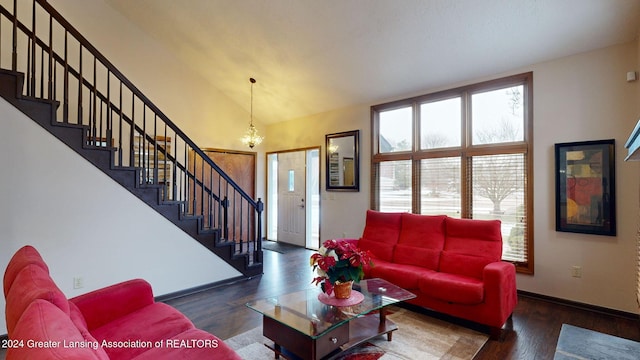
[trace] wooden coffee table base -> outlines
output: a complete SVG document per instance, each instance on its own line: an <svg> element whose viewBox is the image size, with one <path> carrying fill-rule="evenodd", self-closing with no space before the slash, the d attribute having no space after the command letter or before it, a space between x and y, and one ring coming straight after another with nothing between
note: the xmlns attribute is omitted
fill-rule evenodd
<svg viewBox="0 0 640 360"><path fill-rule="evenodd" d="M381 308L378 314L372 314L353 319L329 331L323 335L314 339L277 321L263 315L263 335L275 342L273 346L265 345L275 352L275 358L279 360L280 354L289 359L288 354L293 354L300 358L313 360L327 358L354 347L366 341L381 335L387 334L387 340L392 341L392 332L398 329L397 325L390 320L386 318L385 308Z"/></svg>

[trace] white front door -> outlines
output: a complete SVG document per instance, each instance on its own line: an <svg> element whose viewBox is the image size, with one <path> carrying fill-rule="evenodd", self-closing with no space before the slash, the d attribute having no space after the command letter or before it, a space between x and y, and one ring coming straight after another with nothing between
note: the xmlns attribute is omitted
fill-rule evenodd
<svg viewBox="0 0 640 360"><path fill-rule="evenodd" d="M306 244L306 220L305 216L306 210L306 186L305 182L306 174L305 170L306 158L306 151L296 151L294 152L278 153L278 241L280 241L304 247Z"/></svg>

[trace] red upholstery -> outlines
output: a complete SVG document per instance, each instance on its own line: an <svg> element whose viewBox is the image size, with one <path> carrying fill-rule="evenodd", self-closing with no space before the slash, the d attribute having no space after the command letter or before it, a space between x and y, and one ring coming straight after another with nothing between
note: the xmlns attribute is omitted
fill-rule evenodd
<svg viewBox="0 0 640 360"><path fill-rule="evenodd" d="M368 210L366 216L366 226L358 245L361 249L370 251L373 257L387 261L391 261L394 247L397 242L400 233L401 217L401 213L386 213Z"/></svg>
<svg viewBox="0 0 640 360"><path fill-rule="evenodd" d="M444 272L436 272L433 276L421 278L419 282L419 289L424 294L443 301L471 305L481 303L484 299L484 289L483 282L477 279Z"/></svg>
<svg viewBox="0 0 640 360"><path fill-rule="evenodd" d="M183 359L186 353L190 359L238 359L238 356L219 339L215 336L196 329L192 329L181 333L165 341L165 346L161 349L155 348L147 351L134 359L137 360L168 360ZM192 347L185 349L188 346Z"/></svg>
<svg viewBox="0 0 640 360"><path fill-rule="evenodd" d="M10 339L23 342L23 346L10 347L7 351L6 358L14 360L55 359L78 360L100 360L108 359L101 346L95 346L95 349L90 346L85 347L69 348L69 344L84 344L86 340L72 322L68 315L47 300L35 299L26 309L12 334ZM54 344L57 345L48 347L43 344Z"/></svg>
<svg viewBox="0 0 640 360"><path fill-rule="evenodd" d="M10 336L22 314L31 302L35 299L44 299L61 309L67 316L71 316L68 302L65 296L62 292L52 280L42 267L33 264L29 264L21 270L15 278L14 283L9 292L6 298L6 309L5 314L8 333Z"/></svg>
<svg viewBox="0 0 640 360"><path fill-rule="evenodd" d="M149 283L141 279L134 279L96 290L73 298L69 301L77 305L86 320L88 329L93 330L111 322L115 318L119 318L150 305L154 304L153 292Z"/></svg>
<svg viewBox="0 0 640 360"><path fill-rule="evenodd" d="M6 360L25 359L119 360L138 359L241 359L236 353L219 339L209 333L195 328L192 322L177 310L163 303L155 303L150 285L144 280L136 279L106 287L68 300L49 276L48 267L34 248L25 246L14 255L5 272L4 283L7 290L5 312L9 339L24 339L25 346L8 350ZM43 341L29 347L25 341ZM80 344L85 346L64 346L69 343ZM43 344L54 344L59 346L51 347Z"/></svg>
<svg viewBox="0 0 640 360"><path fill-rule="evenodd" d="M13 282L19 271L23 269L26 265L33 264L37 265L43 268L48 275L49 271L48 267L37 250L33 247L27 245L18 250L11 259L6 269L3 280L4 295L6 297Z"/></svg>
<svg viewBox="0 0 640 360"><path fill-rule="evenodd" d="M422 267L412 265L400 264L374 260L376 265L372 267L371 266L369 278L379 278L388 279L392 278L394 279L393 283L403 288L410 290L419 288L419 283L421 278L430 276L436 272Z"/></svg>
<svg viewBox="0 0 640 360"><path fill-rule="evenodd" d="M69 301L70 311L70 318L75 327L77 328L86 343L95 344L97 340L89 331L87 327L86 322L82 314L77 306ZM100 360L110 360L107 354L103 348L99 347L100 348L94 349L95 353Z"/></svg>
<svg viewBox="0 0 640 360"><path fill-rule="evenodd" d="M495 328L502 327L517 305L517 294L514 264L501 261L502 245L501 224L499 220L483 220L457 219L444 216L431 216L411 214L397 214L368 211L366 225L361 239L340 239L346 241L357 242L358 247L374 252L373 267L365 271L365 278L382 278L414 293L418 296L408 302ZM396 237L392 229L400 229ZM397 242L391 242L393 238L397 238Z"/></svg>
<svg viewBox="0 0 640 360"><path fill-rule="evenodd" d="M473 277L478 279L482 279L482 271L487 264L497 261L500 261L502 252L502 238L500 224L500 220L479 220L447 218L445 222L446 230L446 242L441 256L440 271L455 274Z"/></svg>
<svg viewBox="0 0 640 360"><path fill-rule="evenodd" d="M188 330L194 329L194 325L182 313L178 312L173 308L163 303L155 303L141 309L116 319L98 328L91 330L96 339L101 342L104 340L108 341L123 342L134 341L141 338L141 334L145 334L144 340L154 342L170 338ZM129 359L139 355L148 350L148 348L131 349L114 347L105 349L111 359ZM149 329L153 329L152 333Z"/></svg>
<svg viewBox="0 0 640 360"><path fill-rule="evenodd" d="M439 265L440 255L444 245L445 237L445 232L444 223L446 216L431 216L403 213L401 216L401 230L398 242L394 249L393 262L395 263L420 266L432 270L437 270Z"/></svg>

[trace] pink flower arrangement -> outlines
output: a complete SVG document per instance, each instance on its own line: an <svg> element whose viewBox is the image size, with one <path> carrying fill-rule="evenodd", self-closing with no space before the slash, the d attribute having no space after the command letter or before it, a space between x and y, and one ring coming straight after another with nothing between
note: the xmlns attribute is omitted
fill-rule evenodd
<svg viewBox="0 0 640 360"><path fill-rule="evenodd" d="M338 282L343 283L351 281L358 282L364 277L364 266L373 266L369 252L361 250L348 241L326 240L318 251L310 257L310 264L313 270L316 271L318 276L311 281L317 285L320 284L322 291L329 295L333 292L334 283Z"/></svg>

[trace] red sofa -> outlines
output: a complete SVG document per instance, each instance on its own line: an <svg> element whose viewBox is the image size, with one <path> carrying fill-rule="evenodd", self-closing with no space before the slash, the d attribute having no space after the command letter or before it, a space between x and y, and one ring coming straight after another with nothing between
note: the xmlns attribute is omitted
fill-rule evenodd
<svg viewBox="0 0 640 360"><path fill-rule="evenodd" d="M195 328L190 320L171 306L155 302L150 284L140 279L132 280L106 287L68 300L49 275L49 269L36 249L31 246L25 246L16 252L10 261L4 275L3 283L6 306L5 314L9 340L6 360L70 359L76 360L171 359L241 359L234 351L214 335Z"/></svg>
<svg viewBox="0 0 640 360"><path fill-rule="evenodd" d="M443 216L431 216L406 213L387 213L368 210L365 228L361 239L345 239L356 244L359 248L371 251L374 266L365 270L365 278L382 278L414 293L418 296L407 302L443 313L489 326L493 338L500 334L500 330L512 313L517 303L517 294L514 265L501 260L502 246L501 224L499 220L482 220L460 219Z"/></svg>

